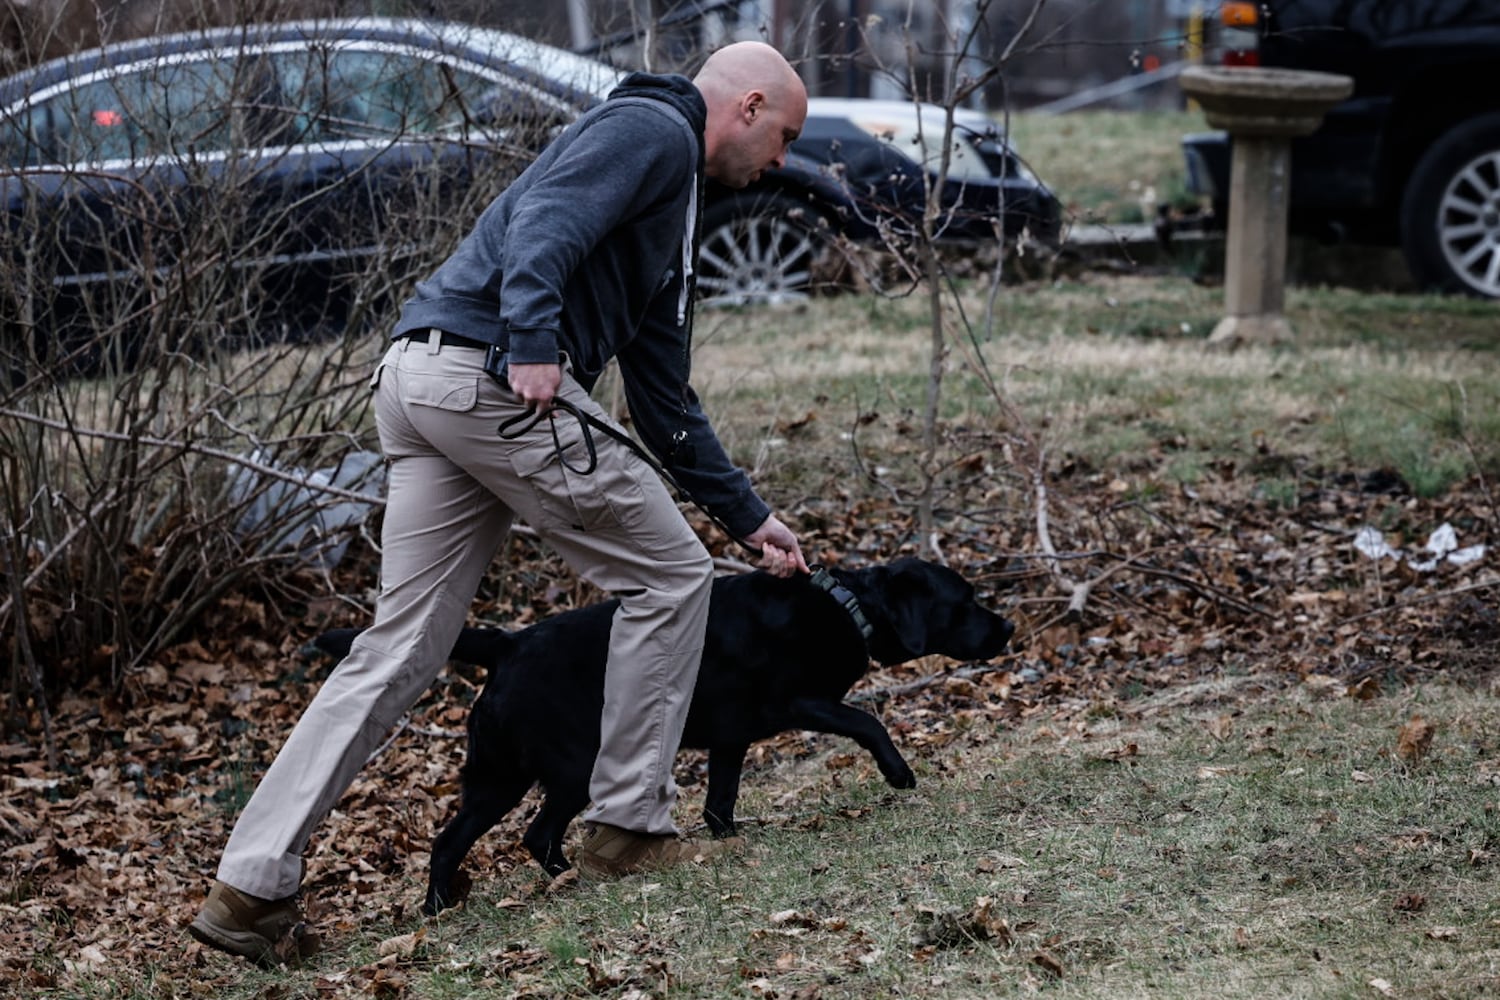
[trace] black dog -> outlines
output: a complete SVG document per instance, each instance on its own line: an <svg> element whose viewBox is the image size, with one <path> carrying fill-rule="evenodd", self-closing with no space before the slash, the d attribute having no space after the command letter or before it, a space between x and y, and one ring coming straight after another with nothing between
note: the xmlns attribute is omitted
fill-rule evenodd
<svg viewBox="0 0 1500 1000"><path fill-rule="evenodd" d="M878 719L841 701L874 660L888 666L933 653L965 659L988 659L1002 653L1014 629L1010 622L976 604L973 587L954 571L909 557L887 566L832 571L823 588L805 576L782 580L761 572L714 581L705 647L681 746L709 750L705 821L715 836L731 836L743 761L751 743L792 728L849 736L869 752L892 787L913 788L916 779ZM425 912L432 915L451 903L450 882L471 846L521 800L533 783L541 783L546 798L522 840L535 858L553 876L569 869L561 848L568 823L587 806L589 778L599 746L606 654L615 600L567 612L514 633L496 629L464 628L451 658L489 667L487 681L470 714L461 808L434 843ZM327 652L344 655L358 629L326 632L315 643ZM848 601L851 594L870 629L867 641Z"/></svg>

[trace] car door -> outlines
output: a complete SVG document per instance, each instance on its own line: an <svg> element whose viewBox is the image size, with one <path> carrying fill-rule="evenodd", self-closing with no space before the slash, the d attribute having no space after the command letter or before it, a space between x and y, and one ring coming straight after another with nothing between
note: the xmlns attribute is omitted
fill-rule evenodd
<svg viewBox="0 0 1500 1000"><path fill-rule="evenodd" d="M264 91L270 79L254 58L225 59L216 52L153 54L128 63L89 69L35 94L24 108L6 113L16 137L6 182L11 257L22 262L9 286L1 289L42 358L73 359L86 367L138 358L149 340L174 351L191 339L213 337L223 319L215 305L242 299L233 262L256 251L259 170L255 158L244 155L277 128L277 102Z"/></svg>
<svg viewBox="0 0 1500 1000"><path fill-rule="evenodd" d="M369 39L348 39L280 49L274 55L281 93L292 111L298 155L283 177L285 203L296 205L304 222L296 243L304 277L327 281L335 300L386 301L435 264L470 227L478 212L524 164L528 154L514 148L490 111L515 85L493 68L413 45Z"/></svg>

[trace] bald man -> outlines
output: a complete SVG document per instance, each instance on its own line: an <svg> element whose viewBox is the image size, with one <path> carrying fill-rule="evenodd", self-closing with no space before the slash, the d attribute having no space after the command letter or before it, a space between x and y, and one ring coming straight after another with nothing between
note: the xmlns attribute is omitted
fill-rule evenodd
<svg viewBox="0 0 1500 1000"><path fill-rule="evenodd" d="M677 791L671 775L701 657L713 562L656 473L641 457L603 433L592 434L598 466L586 476L581 423L553 408L560 399L606 423L611 418L587 395L609 359L617 360L635 428L646 445L690 496L761 553L762 566L781 577L808 570L797 540L727 457L689 384L690 331L704 177L741 188L783 161L806 116L806 90L789 64L770 46L745 41L714 52L694 79L637 73L559 136L479 218L473 230L404 306L389 348L372 376L378 434L389 466L376 618L311 702L239 818L225 848L215 884L189 931L207 945L265 963L286 952L301 926L297 901L307 841L387 731L427 688L452 649L479 583L515 517L527 522L584 578L619 598L606 666L605 700L578 865L591 875L614 876L714 855L722 845L680 840L671 814ZM549 414L518 436L502 438L496 428L531 411Z"/></svg>

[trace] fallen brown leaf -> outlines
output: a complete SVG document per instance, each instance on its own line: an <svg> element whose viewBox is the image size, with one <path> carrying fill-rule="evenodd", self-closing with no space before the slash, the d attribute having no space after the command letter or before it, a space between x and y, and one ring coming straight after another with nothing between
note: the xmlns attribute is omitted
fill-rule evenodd
<svg viewBox="0 0 1500 1000"><path fill-rule="evenodd" d="M1031 961L1052 976L1061 977L1064 973L1064 968L1061 962L1046 951L1039 950L1031 956Z"/></svg>
<svg viewBox="0 0 1500 1000"><path fill-rule="evenodd" d="M1425 907L1427 900L1424 894L1414 893L1400 895L1393 904L1393 908L1398 912L1411 914L1422 911Z"/></svg>
<svg viewBox="0 0 1500 1000"><path fill-rule="evenodd" d="M1410 720L1401 727L1398 734L1397 753L1398 757L1409 764L1419 763L1429 751L1436 731L1435 725L1427 721L1420 715L1413 715Z"/></svg>

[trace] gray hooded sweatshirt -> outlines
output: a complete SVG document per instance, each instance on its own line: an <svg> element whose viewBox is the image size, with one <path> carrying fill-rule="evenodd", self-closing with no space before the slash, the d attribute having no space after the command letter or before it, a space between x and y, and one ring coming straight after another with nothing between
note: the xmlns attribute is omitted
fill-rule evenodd
<svg viewBox="0 0 1500 1000"><path fill-rule="evenodd" d="M618 361L632 418L642 439L690 496L744 538L771 513L742 472L731 464L689 384L693 283L704 176L705 102L687 77L634 73L604 101L570 126L482 213L471 233L429 279L419 283L403 310L392 336L430 327L507 348L510 363L555 363L565 350L579 382L591 389L610 357Z"/></svg>

